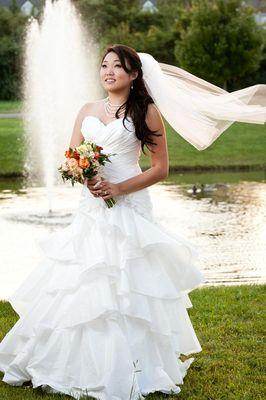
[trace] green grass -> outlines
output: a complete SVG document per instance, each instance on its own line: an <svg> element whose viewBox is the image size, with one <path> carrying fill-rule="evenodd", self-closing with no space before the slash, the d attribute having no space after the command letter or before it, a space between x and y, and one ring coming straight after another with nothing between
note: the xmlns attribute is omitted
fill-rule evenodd
<svg viewBox="0 0 266 400"><path fill-rule="evenodd" d="M20 101L0 101L0 113L13 113L20 112L22 107L22 102Z"/></svg>
<svg viewBox="0 0 266 400"><path fill-rule="evenodd" d="M202 151L197 150L179 135L166 122L168 148L170 165L171 169L184 170L189 169L222 168L231 166L231 168L240 167L257 166L266 167L266 125L239 123L235 123L227 130L208 148ZM149 166L149 157L142 157L142 166Z"/></svg>
<svg viewBox="0 0 266 400"><path fill-rule="evenodd" d="M265 296L265 285L243 285L230 287L228 286L197 288L189 294L193 307L188 310L191 320L202 347L202 352L191 355L195 358L185 378L179 394L167 397L158 391L146 397L150 400L154 399L205 400L261 400L266 397L263 366L264 362L264 340L265 324L263 319ZM61 395L49 395L41 392L41 388L36 389L20 387L13 387L1 381L0 386L0 400L27 400L40 398L49 399L69 399L69 397ZM0 341L19 318L7 302L0 302ZM182 359L188 358L182 355Z"/></svg>
<svg viewBox="0 0 266 400"><path fill-rule="evenodd" d="M200 152L182 138L166 123L169 157L170 171L221 169L227 169L231 168L238 169L244 168L257 169L266 169L266 129L265 125L238 123L234 124L226 131L207 149ZM8 176L21 175L23 171L23 164L25 160L23 153L23 149L25 145L23 138L24 136L22 120L18 119L0 119L0 146L1 150L0 159L0 176ZM150 157L142 154L140 160L140 165L144 170L150 167Z"/></svg>
<svg viewBox="0 0 266 400"><path fill-rule="evenodd" d="M0 147L1 151L0 156L0 176L18 175L22 174L25 157L25 145L23 131L23 125L21 119L0 119Z"/></svg>

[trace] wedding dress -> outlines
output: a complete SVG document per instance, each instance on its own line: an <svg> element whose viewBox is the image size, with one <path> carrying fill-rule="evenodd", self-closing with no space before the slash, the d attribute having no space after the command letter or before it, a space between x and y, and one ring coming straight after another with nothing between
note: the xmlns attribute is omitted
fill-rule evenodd
<svg viewBox="0 0 266 400"><path fill-rule="evenodd" d="M20 318L0 343L0 370L4 372L3 381L17 387L30 380L34 388L40 386L44 391L68 394L77 399L84 395L103 400L118 400L143 399L148 393L159 391L166 393L179 393L181 384L194 357L181 362L180 356L202 351L186 309L193 306L187 294L204 281L204 276L195 264L198 254L197 247L186 239L170 232L154 218L152 207L152 199L148 187L116 198L117 204L109 209L102 198L94 197L84 184L82 188L79 204L71 224L52 233L37 242L44 256L41 261L8 300ZM119 182L142 173L138 160L141 152L140 141L135 135L133 121L129 116L124 125L121 118L105 124L95 116L88 116L83 120L81 130L85 139L94 141L108 153L116 153L102 169L102 175L111 182Z"/></svg>

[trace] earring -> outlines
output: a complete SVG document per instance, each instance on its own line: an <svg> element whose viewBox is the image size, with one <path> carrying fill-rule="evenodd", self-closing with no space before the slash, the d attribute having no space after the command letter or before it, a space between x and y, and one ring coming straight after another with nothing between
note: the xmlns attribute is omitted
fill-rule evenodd
<svg viewBox="0 0 266 400"><path fill-rule="evenodd" d="M131 87L129 88L133 89L133 82L132 80Z"/></svg>

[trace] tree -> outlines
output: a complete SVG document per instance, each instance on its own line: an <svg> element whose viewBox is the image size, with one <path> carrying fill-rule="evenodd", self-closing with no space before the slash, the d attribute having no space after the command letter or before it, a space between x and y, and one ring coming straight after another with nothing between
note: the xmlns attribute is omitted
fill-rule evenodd
<svg viewBox="0 0 266 400"><path fill-rule="evenodd" d="M227 89L228 85L233 84L246 75L256 71L259 67L262 59L264 43L263 36L263 29L256 22L254 16L254 10L252 7L243 5L241 0L194 0L190 9L186 11L190 18L190 22L189 26L181 30L181 39L176 42L175 51L175 56L181 67L215 84L222 86Z"/></svg>
<svg viewBox="0 0 266 400"><path fill-rule="evenodd" d="M21 76L22 72L21 68L22 62L22 48L24 28L27 18L27 17L17 12L13 13L7 8L0 7L0 77L1 75L0 84L0 98L3 100L12 100L20 98L21 94Z"/></svg>
<svg viewBox="0 0 266 400"><path fill-rule="evenodd" d="M138 8L139 4L139 0L73 0L73 3L77 8L79 10L88 29L99 43L103 37L110 32L111 29L117 27L122 23L126 23L130 18L131 14L136 12Z"/></svg>
<svg viewBox="0 0 266 400"><path fill-rule="evenodd" d="M264 41L262 58L259 69L254 72L248 73L244 76L237 79L234 79L231 84L231 90L236 90L240 87L244 87L251 86L255 84L264 84L266 81L266 30L264 30Z"/></svg>
<svg viewBox="0 0 266 400"><path fill-rule="evenodd" d="M161 62L171 63L175 63L174 49L176 40L179 36L179 32L176 28L178 19L180 6L176 0L159 0L157 4L159 12L153 13L145 12L141 11L139 0L75 0L75 4L79 9L88 28L98 43L102 51L107 45L115 43L122 43L132 47L141 52L148 52Z"/></svg>
<svg viewBox="0 0 266 400"><path fill-rule="evenodd" d="M173 64L175 63L174 50L175 41L177 37L175 32L172 30L164 30L152 24L145 32L132 30L128 22L123 22L116 27L111 28L109 32L101 39L101 51L108 45L115 43L122 43L134 48L139 52L146 52L152 54L159 62L163 62Z"/></svg>

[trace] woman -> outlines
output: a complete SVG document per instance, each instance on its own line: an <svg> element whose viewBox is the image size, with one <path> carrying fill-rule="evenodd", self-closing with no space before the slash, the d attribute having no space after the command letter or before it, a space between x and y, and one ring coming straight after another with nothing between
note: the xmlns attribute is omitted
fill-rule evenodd
<svg viewBox="0 0 266 400"><path fill-rule="evenodd" d="M108 93L108 97L97 102L85 104L80 111L76 120L70 144L71 147L78 146L83 139L81 128L82 123L85 118L90 115L95 116L106 126L118 117L122 119L130 114L136 129L136 136L140 140L143 148L145 143L151 143L151 136L153 131L158 132L152 146L156 146L156 151L152 150L151 153L152 167L147 171L131 179L130 181L121 183L112 183L104 180L95 190L93 185L97 182L96 178L88 182L88 186L92 194L99 195L106 200L112 197L130 193L144 188L166 178L168 174L168 158L165 128L161 116L152 99L148 94L141 75L140 60L136 53L128 47L119 45L112 48L117 52L113 51L109 48L107 54L102 61L100 72L101 83L103 87ZM128 52L129 61L125 58ZM105 189L108 193L104 194ZM134 69L132 73L129 70Z"/></svg>
<svg viewBox="0 0 266 400"><path fill-rule="evenodd" d="M115 45L108 48L103 57L100 69L101 84L108 94L106 98L83 106L77 115L70 143L71 147L79 145L83 139L91 140L102 146L105 152L114 154L102 170L101 178L88 180L83 186L81 200L73 222L65 228L51 234L39 243L44 253L44 259L9 299L20 318L0 343L0 370L4 372L3 381L11 385L23 385L29 381L34 388L40 385L44 391L69 394L76 399L85 394L94 398L108 400L120 400L137 399L156 391L167 393L178 393L193 357L181 362L180 356L202 351L186 310L192 305L187 294L203 282L203 276L194 264L198 254L194 246L183 238L170 233L154 219L148 186L167 178L169 165L165 129L160 113L146 89L143 79L140 58L133 48L122 45ZM146 144L151 158L151 167L143 173L139 165L139 157ZM103 201L112 197L116 199L116 205L109 209Z"/></svg>

